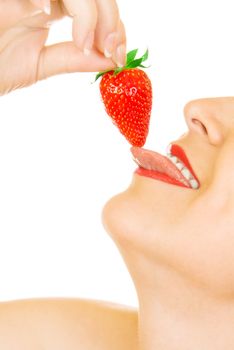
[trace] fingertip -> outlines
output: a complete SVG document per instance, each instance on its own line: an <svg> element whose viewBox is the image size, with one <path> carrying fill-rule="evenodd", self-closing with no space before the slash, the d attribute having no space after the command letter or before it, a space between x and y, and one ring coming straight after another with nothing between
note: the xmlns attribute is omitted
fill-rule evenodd
<svg viewBox="0 0 234 350"><path fill-rule="evenodd" d="M117 64L118 67L123 67L126 63L126 34L124 25L122 21L120 20L117 27L115 34L115 41L113 44L111 54L112 55L108 57L112 57L113 61ZM105 52L104 50L104 54L105 56Z"/></svg>
<svg viewBox="0 0 234 350"><path fill-rule="evenodd" d="M115 61L118 67L124 67L126 63L126 46L125 44L121 44L117 46L115 57Z"/></svg>
<svg viewBox="0 0 234 350"><path fill-rule="evenodd" d="M111 58L113 54L117 44L118 34L117 32L113 32L109 34L108 34L105 39L104 41L103 50L104 56L107 58Z"/></svg>
<svg viewBox="0 0 234 350"><path fill-rule="evenodd" d="M115 51L112 56L112 59L115 64L120 68L125 66L126 64L126 44L124 43L119 43Z"/></svg>
<svg viewBox="0 0 234 350"><path fill-rule="evenodd" d="M74 11L70 11L73 17L72 32L73 40L76 46L85 53L88 54L93 47L98 14L97 13L97 9L94 1L92 0L83 2L79 1L74 5Z"/></svg>
<svg viewBox="0 0 234 350"><path fill-rule="evenodd" d="M34 6L42 11L47 15L51 15L51 5L50 0L30 0L30 1Z"/></svg>
<svg viewBox="0 0 234 350"><path fill-rule="evenodd" d="M94 40L95 34L94 30L93 32L92 30L87 36L84 41L83 48L83 53L87 56L89 56L93 47Z"/></svg>
<svg viewBox="0 0 234 350"><path fill-rule="evenodd" d="M43 7L43 11L46 13L44 14L51 15L51 5L50 0L44 0Z"/></svg>

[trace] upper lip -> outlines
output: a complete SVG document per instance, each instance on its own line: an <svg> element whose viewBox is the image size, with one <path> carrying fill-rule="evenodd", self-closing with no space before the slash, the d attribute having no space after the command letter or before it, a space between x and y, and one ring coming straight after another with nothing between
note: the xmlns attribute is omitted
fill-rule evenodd
<svg viewBox="0 0 234 350"><path fill-rule="evenodd" d="M132 147L131 149L134 159L140 167L142 167L146 169L153 170L166 174L173 177L182 183L187 187L196 189L200 187L199 181L191 165L185 152L181 146L174 143L170 143L167 149L167 156L164 156L156 152L144 149L137 147Z"/></svg>

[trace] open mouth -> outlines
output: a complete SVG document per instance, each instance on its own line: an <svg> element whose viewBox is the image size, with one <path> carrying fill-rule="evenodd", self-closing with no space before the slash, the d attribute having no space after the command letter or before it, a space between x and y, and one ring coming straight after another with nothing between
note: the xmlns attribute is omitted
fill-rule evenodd
<svg viewBox="0 0 234 350"><path fill-rule="evenodd" d="M148 150L142 148L136 147L132 147L131 150L133 157L134 161L138 164L139 168L136 171L137 174L155 179L179 186L193 189L197 189L200 187L200 183L190 164L188 159L183 149L178 145L174 144L170 144L167 149L167 154L168 155L164 156L154 151Z"/></svg>

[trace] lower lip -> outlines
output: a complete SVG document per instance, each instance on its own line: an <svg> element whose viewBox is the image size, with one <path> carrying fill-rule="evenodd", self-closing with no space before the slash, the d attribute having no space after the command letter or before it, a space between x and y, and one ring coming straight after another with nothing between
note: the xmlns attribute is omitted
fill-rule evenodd
<svg viewBox="0 0 234 350"><path fill-rule="evenodd" d="M181 187L190 188L188 187L175 179L174 179L170 177L166 174L161 173L156 171L144 169L140 167L136 169L135 173L141 176L142 176L154 179L165 182L171 184L176 185Z"/></svg>

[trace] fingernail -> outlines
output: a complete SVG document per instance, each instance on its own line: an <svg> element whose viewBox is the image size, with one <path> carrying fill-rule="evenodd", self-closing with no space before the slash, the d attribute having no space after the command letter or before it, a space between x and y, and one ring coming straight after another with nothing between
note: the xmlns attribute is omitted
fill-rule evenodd
<svg viewBox="0 0 234 350"><path fill-rule="evenodd" d="M116 63L118 67L123 67L125 65L126 61L126 48L124 44L122 44L117 47L115 57Z"/></svg>
<svg viewBox="0 0 234 350"><path fill-rule="evenodd" d="M50 15L51 13L51 7L50 0L44 0L43 3L44 3L43 8L43 12L44 10L45 14Z"/></svg>
<svg viewBox="0 0 234 350"><path fill-rule="evenodd" d="M114 32L110 34L106 37L104 44L104 54L106 58L108 58L112 57L113 52L115 48L117 39L117 34L118 33Z"/></svg>
<svg viewBox="0 0 234 350"><path fill-rule="evenodd" d="M91 31L87 36L84 42L83 51L86 56L90 55L91 50L93 46L94 38L94 31Z"/></svg>

